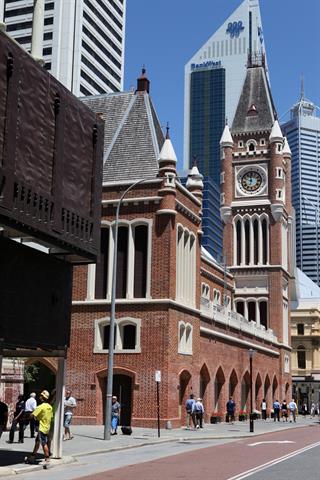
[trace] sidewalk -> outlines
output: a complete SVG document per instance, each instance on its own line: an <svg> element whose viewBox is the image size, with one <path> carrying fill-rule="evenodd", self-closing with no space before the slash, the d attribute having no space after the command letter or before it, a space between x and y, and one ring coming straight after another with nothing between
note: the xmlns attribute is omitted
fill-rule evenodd
<svg viewBox="0 0 320 480"><path fill-rule="evenodd" d="M63 442L63 458L58 460L52 459L52 466L75 462L82 456L125 449L141 447L147 445L154 445L164 442L194 442L213 439L235 439L257 435L294 428L309 426L319 426L319 418L311 419L299 416L297 423L266 421L259 420L254 422L254 433L249 433L249 421L237 422L233 425L225 423L215 424L206 424L203 429L193 430L188 430L184 428L169 430L161 430L159 439L157 430L145 428L134 428L131 436L121 435L121 429L118 429L118 435L114 436L108 441L103 441L103 426L72 425L73 439ZM7 444L8 432L3 433L0 442L0 476L21 473L43 468L38 465L24 465L24 457L33 450L34 439L29 438L30 433L28 428L26 432L27 436L23 444L17 443ZM18 431L15 439L18 440Z"/></svg>

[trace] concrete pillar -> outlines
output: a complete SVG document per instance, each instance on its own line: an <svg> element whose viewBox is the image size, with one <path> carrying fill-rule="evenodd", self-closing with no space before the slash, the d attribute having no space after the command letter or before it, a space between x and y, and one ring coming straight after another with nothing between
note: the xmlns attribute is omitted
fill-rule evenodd
<svg viewBox="0 0 320 480"><path fill-rule="evenodd" d="M5 10L4 9L5 0L0 0L0 30L5 30L4 15Z"/></svg>
<svg viewBox="0 0 320 480"><path fill-rule="evenodd" d="M64 411L65 383L65 357L58 359L58 366L56 378L56 407L54 417L54 433L52 442L52 446L53 458L62 458L62 448L63 426Z"/></svg>
<svg viewBox="0 0 320 480"><path fill-rule="evenodd" d="M35 60L40 61L38 62L43 62L43 56L42 52L43 48L43 43L44 21L44 0L34 0L34 6L33 19L32 30L31 53Z"/></svg>

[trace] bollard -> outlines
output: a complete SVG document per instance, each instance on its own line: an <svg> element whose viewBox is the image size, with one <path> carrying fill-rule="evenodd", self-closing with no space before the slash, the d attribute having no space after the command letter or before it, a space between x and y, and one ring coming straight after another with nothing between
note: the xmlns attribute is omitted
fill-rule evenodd
<svg viewBox="0 0 320 480"><path fill-rule="evenodd" d="M172 429L172 425L171 421L167 421L166 424L166 428L167 430L171 430Z"/></svg>

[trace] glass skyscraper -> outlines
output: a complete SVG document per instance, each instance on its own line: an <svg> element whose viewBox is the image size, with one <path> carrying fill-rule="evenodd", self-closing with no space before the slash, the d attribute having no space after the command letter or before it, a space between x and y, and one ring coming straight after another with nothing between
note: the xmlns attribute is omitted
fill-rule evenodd
<svg viewBox="0 0 320 480"><path fill-rule="evenodd" d="M125 28L126 0L45 0L43 44L43 59L45 63L45 68L77 96L83 96L117 92L123 90ZM0 22L4 19L7 33L11 36L29 52L31 47L33 8L34 0L0 0Z"/></svg>
<svg viewBox="0 0 320 480"><path fill-rule="evenodd" d="M220 209L220 148L219 143L226 121L231 125L239 99L246 73L246 67L249 53L264 54L264 40L258 0L244 0L240 5L185 65L184 143L184 170L191 168L195 159L200 172L204 177L205 188L203 210L203 244L210 253L218 259L222 257L222 225L219 215L214 214Z"/></svg>
<svg viewBox="0 0 320 480"><path fill-rule="evenodd" d="M210 176L217 183L219 183L220 159L220 139L225 123L225 68L198 69L191 73L190 122L190 152L193 159L196 159L199 170L204 176Z"/></svg>
<svg viewBox="0 0 320 480"><path fill-rule="evenodd" d="M305 99L302 93L300 101L291 108L291 119L281 127L287 138L292 154L292 202L296 212L296 254L297 266L320 287L320 119L316 114L316 106L311 102Z"/></svg>

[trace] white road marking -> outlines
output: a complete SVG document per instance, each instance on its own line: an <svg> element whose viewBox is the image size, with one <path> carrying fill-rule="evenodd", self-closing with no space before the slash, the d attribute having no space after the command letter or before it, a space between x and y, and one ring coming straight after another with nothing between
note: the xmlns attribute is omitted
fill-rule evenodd
<svg viewBox="0 0 320 480"><path fill-rule="evenodd" d="M320 446L320 442L316 442L316 443L310 445L306 447L304 447L291 453L270 461L266 463L236 475L227 479L228 480L241 480L246 478L256 473L258 473L270 467L287 460L304 452L314 448Z"/></svg>
<svg viewBox="0 0 320 480"><path fill-rule="evenodd" d="M290 444L295 443L297 442L286 440L282 440L284 441L263 441L250 444L247 445L250 446L255 446L265 444Z"/></svg>

